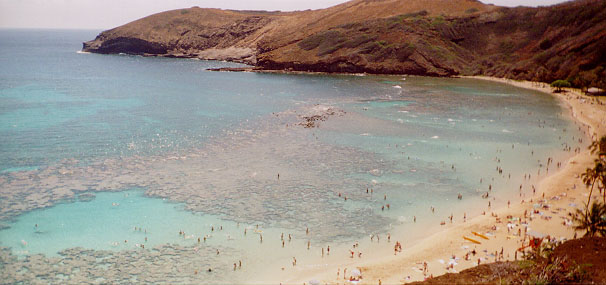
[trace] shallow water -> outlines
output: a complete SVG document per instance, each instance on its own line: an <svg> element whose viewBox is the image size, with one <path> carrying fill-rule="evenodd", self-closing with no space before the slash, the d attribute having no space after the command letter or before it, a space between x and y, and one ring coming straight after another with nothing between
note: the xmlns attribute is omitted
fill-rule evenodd
<svg viewBox="0 0 606 285"><path fill-rule="evenodd" d="M141 262L139 269L159 270L152 260L158 254L181 265L170 274L145 280L149 282L201 282L197 274L211 267L216 270L206 273L206 282L255 282L283 280L293 270L292 257L298 258L298 269L342 263L352 243L358 241L367 258L383 254L390 247L369 240L371 233L410 243L440 229L439 223L453 213L455 222L481 213L489 202L480 196L489 191L493 207L529 197L538 177L545 176L547 156L559 163L573 154L563 149L587 144L577 141L582 135L564 107L549 95L481 80L383 76L301 75L205 72L205 68L237 65L219 62L75 53L80 41L94 37L95 31L25 31L1 30L0 35L0 155L0 225L0 246L12 248L1 252L13 270L7 270L5 280L38 279L57 282L67 278L103 281L102 275L81 276L72 270L76 265L61 263L61 270L39 266L81 254L92 258L85 262L92 272L100 272L118 261ZM135 267L114 276L123 281L143 280L140 272ZM321 257L320 250L330 245L333 255ZM201 259L196 263L179 263L179 257ZM46 273L37 277L29 268L39 267ZM294 238L282 247L281 233ZM233 271L232 264L240 259L246 265ZM303 127L316 114L313 128ZM39 253L45 257L24 259ZM208 240L197 244L207 234Z"/></svg>

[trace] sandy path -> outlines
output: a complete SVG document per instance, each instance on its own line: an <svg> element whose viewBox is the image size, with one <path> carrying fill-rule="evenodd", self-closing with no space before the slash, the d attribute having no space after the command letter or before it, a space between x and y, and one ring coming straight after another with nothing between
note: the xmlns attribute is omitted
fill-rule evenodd
<svg viewBox="0 0 606 285"><path fill-rule="evenodd" d="M511 206L498 209L489 209L483 203L480 207L486 208L486 215L476 217L463 222L461 217L456 217L453 224L447 223L442 231L428 237L413 245L404 244L404 250L396 256L389 254L378 260L366 260L362 261L344 260L343 264L348 268L349 272L356 267L361 269L363 274L362 284L378 284L380 279L383 284L395 284L421 280L430 275L438 276L447 272L447 266L452 256L456 256L456 264L450 272L456 272L477 265L479 257L481 263L494 262L496 257L489 255L503 251L503 259L514 260L516 249L520 247L525 234L525 225L519 221L526 221L529 230L549 235L558 239L572 239L575 234L570 222L569 212L574 212L575 206L581 206L587 199L587 191L578 175L593 165L594 156L587 149L582 149L579 153L563 164L559 171L552 171L549 176L543 175L532 201L512 201ZM565 93L554 95L570 108L575 119L585 125L587 133L593 139L606 135L606 107L602 98L602 104L594 103L596 99L585 96L574 90L570 90ZM287 281L287 283L303 284L317 278L322 284L351 284L343 278L343 267L340 267L341 277L337 280L337 268L324 268L311 271L307 270ZM551 94L551 88L546 84L487 77L468 77L479 79L496 81L524 88L532 89ZM488 235L489 240L473 235L472 231ZM469 260L465 260L464 256L474 248L477 252L476 256L469 254ZM476 244L464 240L464 235L482 243ZM422 273L423 261L427 261L427 276ZM392 237L392 240L406 240L406 237ZM516 217L510 222L506 216ZM541 204L540 208L535 208L534 204ZM393 248L393 242L385 246ZM508 222L512 227L508 233ZM557 168L552 164L552 170ZM535 209L540 213L533 213ZM527 218L523 217L527 211ZM518 228L521 233L518 237Z"/></svg>

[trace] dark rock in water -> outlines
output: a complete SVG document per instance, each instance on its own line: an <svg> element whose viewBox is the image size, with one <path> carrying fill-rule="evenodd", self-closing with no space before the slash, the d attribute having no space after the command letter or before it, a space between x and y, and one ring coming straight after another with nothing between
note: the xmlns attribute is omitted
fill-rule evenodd
<svg viewBox="0 0 606 285"><path fill-rule="evenodd" d="M89 202L95 199L96 197L96 195L92 193L83 193L79 195L78 196L78 201L83 202Z"/></svg>
<svg viewBox="0 0 606 285"><path fill-rule="evenodd" d="M320 114L314 114L302 117L303 121L297 124L300 125L304 127L305 128L314 128L319 127L319 122L321 122L325 121L331 116L337 115L342 116L346 113L342 110L337 110L332 108L328 108L324 110L319 110Z"/></svg>

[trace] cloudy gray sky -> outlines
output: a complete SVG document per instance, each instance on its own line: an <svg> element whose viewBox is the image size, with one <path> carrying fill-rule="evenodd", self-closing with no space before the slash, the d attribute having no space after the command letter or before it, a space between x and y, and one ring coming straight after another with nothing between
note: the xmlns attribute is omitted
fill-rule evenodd
<svg viewBox="0 0 606 285"><path fill-rule="evenodd" d="M0 28L60 28L83 29L109 29L151 14L163 11L194 6L230 9L275 10L287 11L324 8L347 1L344 0L207 0L0 0ZM484 2L502 6L543 6L561 2L565 0L480 0Z"/></svg>

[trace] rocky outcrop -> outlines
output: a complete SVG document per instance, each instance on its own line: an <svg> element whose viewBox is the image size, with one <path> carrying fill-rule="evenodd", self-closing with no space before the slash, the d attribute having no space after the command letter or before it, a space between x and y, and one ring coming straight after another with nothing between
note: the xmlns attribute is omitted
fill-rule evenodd
<svg viewBox="0 0 606 285"><path fill-rule="evenodd" d="M428 75L432 76L483 75L542 81L568 79L578 86L606 86L606 2L599 0L579 0L549 7L531 8L506 8L487 5L471 0L385 0L377 1L355 0L326 9L286 13L278 12L238 11L192 8L159 13L102 33L95 40L84 43L83 50L100 53L118 53L238 61L254 65L259 69L328 72Z"/></svg>
<svg viewBox="0 0 606 285"><path fill-rule="evenodd" d="M168 51L168 47L162 43L150 42L142 39L131 37L118 37L114 38L111 38L107 40L98 39L94 41L83 43L83 51L93 51L97 53L105 54L128 53L128 54L141 55L147 54L154 55L165 55Z"/></svg>

